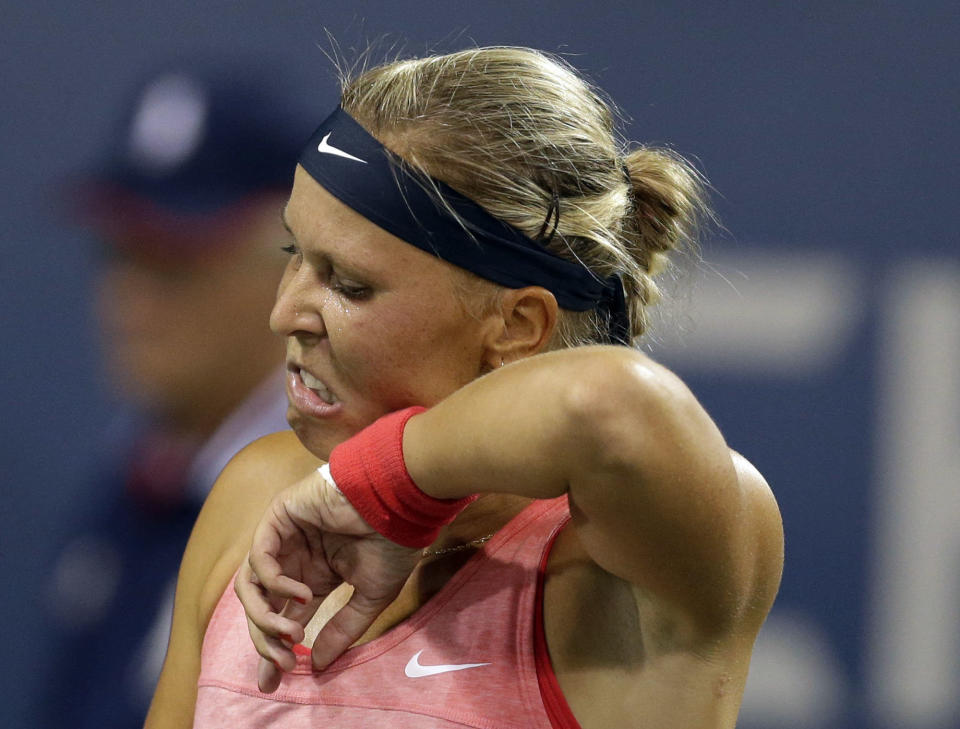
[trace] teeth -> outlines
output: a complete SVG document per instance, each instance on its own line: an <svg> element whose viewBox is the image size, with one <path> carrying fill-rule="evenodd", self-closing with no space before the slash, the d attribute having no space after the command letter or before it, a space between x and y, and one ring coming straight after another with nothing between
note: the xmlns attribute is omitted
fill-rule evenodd
<svg viewBox="0 0 960 729"><path fill-rule="evenodd" d="M335 397L326 387L323 383L306 370L300 369L299 372L301 379L306 386L315 393L328 404L333 404L337 402Z"/></svg>

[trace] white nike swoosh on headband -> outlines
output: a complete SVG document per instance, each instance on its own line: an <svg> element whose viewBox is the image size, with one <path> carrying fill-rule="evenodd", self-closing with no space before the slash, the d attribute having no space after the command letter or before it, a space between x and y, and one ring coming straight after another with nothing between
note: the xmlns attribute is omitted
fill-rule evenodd
<svg viewBox="0 0 960 729"><path fill-rule="evenodd" d="M332 132L325 135L320 142L317 148L318 152L339 156L358 162L366 164L366 161L352 155L329 144L328 140L332 133Z"/></svg>
<svg viewBox="0 0 960 729"><path fill-rule="evenodd" d="M450 672L490 665L489 663L449 664L444 664L428 666L424 666L419 663L419 658L423 651L421 650L416 653L408 662L405 667L404 672L407 677L413 678L417 678L435 675Z"/></svg>

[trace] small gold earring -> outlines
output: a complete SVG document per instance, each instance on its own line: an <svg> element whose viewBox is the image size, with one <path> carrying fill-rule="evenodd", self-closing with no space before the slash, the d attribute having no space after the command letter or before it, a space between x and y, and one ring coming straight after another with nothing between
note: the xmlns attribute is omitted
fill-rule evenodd
<svg viewBox="0 0 960 729"><path fill-rule="evenodd" d="M504 360L503 356L501 356L500 363L499 367L502 368L504 365Z"/></svg>

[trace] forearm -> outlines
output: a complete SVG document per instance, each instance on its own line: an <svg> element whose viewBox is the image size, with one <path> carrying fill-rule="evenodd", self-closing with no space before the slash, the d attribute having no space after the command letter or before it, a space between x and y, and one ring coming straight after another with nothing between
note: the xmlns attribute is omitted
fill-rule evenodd
<svg viewBox="0 0 960 729"><path fill-rule="evenodd" d="M404 458L413 481L427 494L440 498L459 498L473 493L498 492L537 498L550 498L568 492L571 479L582 468L592 446L591 423L584 421L585 399L589 400L592 384L583 378L602 370L617 354L611 349L593 348L553 353L518 362L468 384L426 412L408 421L403 442ZM599 418L604 408L597 407L596 414Z"/></svg>

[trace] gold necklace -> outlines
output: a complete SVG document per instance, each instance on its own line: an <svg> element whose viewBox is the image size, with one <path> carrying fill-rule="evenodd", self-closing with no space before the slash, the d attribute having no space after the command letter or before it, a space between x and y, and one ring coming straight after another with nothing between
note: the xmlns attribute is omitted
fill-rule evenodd
<svg viewBox="0 0 960 729"><path fill-rule="evenodd" d="M495 535L492 533L465 543L435 550L424 549L422 552L422 558L439 556L451 553L462 551L471 548L480 546L489 541Z"/></svg>

